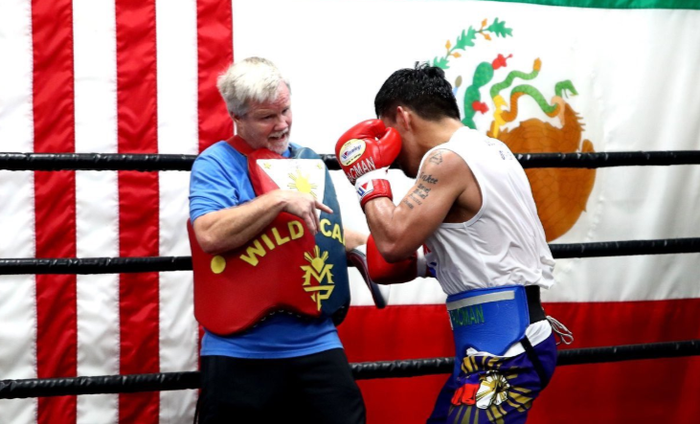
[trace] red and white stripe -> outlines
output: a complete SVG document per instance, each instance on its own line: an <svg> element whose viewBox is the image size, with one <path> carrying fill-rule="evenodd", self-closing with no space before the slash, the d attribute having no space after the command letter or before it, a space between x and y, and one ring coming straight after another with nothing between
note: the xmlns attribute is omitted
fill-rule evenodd
<svg viewBox="0 0 700 424"><path fill-rule="evenodd" d="M0 138L4 151L54 153L166 153L193 154L231 133L231 123L212 81L232 60L231 4L210 0L92 2L87 0L17 0L0 4L0 37L13 42L0 44L0 55L12 60L0 81ZM136 274L0 276L0 379L86 376L187 371L197 369L199 330L192 313L191 276L189 272ZM188 172L85 171L31 172L0 171L2 207L0 257L71 257L188 256L186 233ZM193 390L0 401L0 423L191 422L197 392Z"/></svg>
<svg viewBox="0 0 700 424"><path fill-rule="evenodd" d="M75 109L73 55L73 29L61 22L73 22L71 1L40 0L32 2L33 67L34 153L71 152L75 151ZM36 275L36 323L37 329L36 350L38 378L61 377L71 377L77 374L77 338L76 275ZM36 256L40 258L53 257L76 257L76 222L75 173L68 171L53 172L34 172L34 183ZM73 422L76 418L76 398L72 397L38 398L38 422L47 423L53 419L65 422Z"/></svg>
<svg viewBox="0 0 700 424"><path fill-rule="evenodd" d="M115 11L113 5L85 0L73 1L74 22L85 23L74 26L75 118L75 151L79 153L101 152L117 154L116 65L114 40L115 32ZM77 289L78 327L78 375L119 375L120 332L119 323L119 276L114 274L99 275L79 275ZM116 172L78 171L76 175L76 197L77 257L119 257L119 198ZM99 422L118 422L118 395L78 396L77 421L82 423Z"/></svg>
<svg viewBox="0 0 700 424"><path fill-rule="evenodd" d="M3 76L0 80L0 142L4 150L20 152L32 151L34 132L32 116L32 64L31 9L25 0L0 2L0 29L5 37L12 37L13 43L0 43L0 56L12 58L13 66L4 67ZM34 275L0 276L0 367L1 378L36 378L36 285ZM23 173L0 171L0 203L13 213L4 213L0 222L0 249L5 257L34 257L36 252L35 240L34 195L34 177L32 173ZM18 422L30 422L34 419L37 399L0 400L0 410L4 420L14 419Z"/></svg>

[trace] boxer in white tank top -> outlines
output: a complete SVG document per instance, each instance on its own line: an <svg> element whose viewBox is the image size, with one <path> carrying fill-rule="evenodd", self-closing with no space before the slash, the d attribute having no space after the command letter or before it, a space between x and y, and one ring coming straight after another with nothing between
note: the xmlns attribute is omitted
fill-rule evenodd
<svg viewBox="0 0 700 424"><path fill-rule="evenodd" d="M454 133L449 142L441 144L428 151L421 163L421 169L427 158L437 155L456 154L467 164L479 189L481 196L481 207L471 219L463 222L444 222L425 240L425 244L432 253L438 265L434 271L443 291L450 296L470 290L517 285L537 285L548 290L554 282L553 273L554 262L539 219L528 179L522 167L507 146L500 141L485 136L467 127L461 127ZM551 326L544 320L528 326L526 333L532 344L538 344L551 334ZM515 342L503 356L513 356L524 352L522 344Z"/></svg>
<svg viewBox="0 0 700 424"><path fill-rule="evenodd" d="M407 266L416 270L415 252L425 245L430 252L425 256L447 297L448 314L455 336L455 369L439 396L429 422L524 422L532 403L553 376L557 356L552 327L540 304L539 291L552 287L554 263L524 170L506 145L463 125L452 89L441 69L423 65L397 71L386 80L375 98L375 110L381 123L366 121L350 129L339 139L336 150L341 167L355 186L372 234L367 247L367 258L378 257L369 267L384 268L375 275L390 275L397 266L404 275ZM407 176L416 179L415 184L397 206L393 202L387 171L394 158Z"/></svg>

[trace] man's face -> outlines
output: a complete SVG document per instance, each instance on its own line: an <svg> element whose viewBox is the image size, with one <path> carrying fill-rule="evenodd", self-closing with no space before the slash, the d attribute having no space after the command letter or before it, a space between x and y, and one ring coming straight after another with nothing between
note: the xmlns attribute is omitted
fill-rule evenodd
<svg viewBox="0 0 700 424"><path fill-rule="evenodd" d="M266 148L281 155L287 149L292 120L291 101L289 89L285 83L281 83L278 89L276 100L259 103L255 102L251 103L248 111L245 115L233 117L237 128L237 134L241 137L254 149Z"/></svg>

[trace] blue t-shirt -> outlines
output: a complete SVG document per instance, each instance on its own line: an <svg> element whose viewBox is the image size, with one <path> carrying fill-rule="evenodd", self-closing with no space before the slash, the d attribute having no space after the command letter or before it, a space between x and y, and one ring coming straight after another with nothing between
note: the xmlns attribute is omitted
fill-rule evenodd
<svg viewBox="0 0 700 424"><path fill-rule="evenodd" d="M229 336L219 336L206 330L202 342L201 355L219 355L242 358L285 358L306 355L330 349L342 347L336 328L330 318L322 319L307 319L284 313L276 313L245 332ZM199 217L207 213L240 205L256 197L248 175L248 159L225 141L221 141L208 148L198 156L193 165L190 180L190 219L193 223ZM290 157L290 148L282 156Z"/></svg>

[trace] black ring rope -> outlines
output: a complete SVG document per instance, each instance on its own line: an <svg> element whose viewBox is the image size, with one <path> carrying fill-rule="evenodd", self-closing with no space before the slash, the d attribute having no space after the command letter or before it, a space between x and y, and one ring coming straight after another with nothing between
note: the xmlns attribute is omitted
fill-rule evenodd
<svg viewBox="0 0 700 424"><path fill-rule="evenodd" d="M176 171L189 171L197 155L173 154L118 154L96 153L0 153L0 169L19 171L95 170ZM546 167L551 168L596 168L622 166L656 166L700 164L700 151L629 151L631 152L551 153L517 153L516 157L524 168ZM334 154L321 154L319 155L330 170L340 170Z"/></svg>
<svg viewBox="0 0 700 424"><path fill-rule="evenodd" d="M200 388L199 371L149 374L71 377L61 378L4 380L0 381L0 399L8 399L38 397L114 393L125 393L195 389ZM700 340L679 341L576 349L559 350L557 365L562 366L624 361L683 357L700 355ZM388 378L399 378L451 373L454 365L454 357L353 363L351 367L355 380Z"/></svg>
<svg viewBox="0 0 700 424"><path fill-rule="evenodd" d="M549 244L550 248L555 259L621 256L665 254L690 253L695 253L700 252L700 238L680 238L676 239L639 240L625 241L616 241L566 244Z"/></svg>
<svg viewBox="0 0 700 424"><path fill-rule="evenodd" d="M594 168L624 166L659 166L700 164L700 151L663 151L647 152L642 151L638 152L603 152L581 153L541 153L515 154L524 168L552 167L561 168Z"/></svg>
<svg viewBox="0 0 700 424"><path fill-rule="evenodd" d="M63 258L24 258L0 259L0 275L37 274L101 274L155 272L176 271L192 271L191 257L186 257L127 257Z"/></svg>
<svg viewBox="0 0 700 424"><path fill-rule="evenodd" d="M123 170L146 171L189 171L197 155L161 154L117 154L95 153L0 153L0 169L20 171L46 171L69 170L97 170L104 171L111 170L116 171Z"/></svg>
<svg viewBox="0 0 700 424"><path fill-rule="evenodd" d="M35 274L97 274L184 271L192 271L191 257L133 257L99 258L16 258L0 259L0 275ZM662 254L695 253L700 252L700 238L682 238L674 239L619 241L569 244L550 244L550 248L555 259L574 258Z"/></svg>
<svg viewBox="0 0 700 424"><path fill-rule="evenodd" d="M36 379L10 380L0 380L0 399L5 399L56 396L115 393L131 393L149 391L178 390L199 388L199 371L176 372L153 374L145 374L75 377Z"/></svg>

